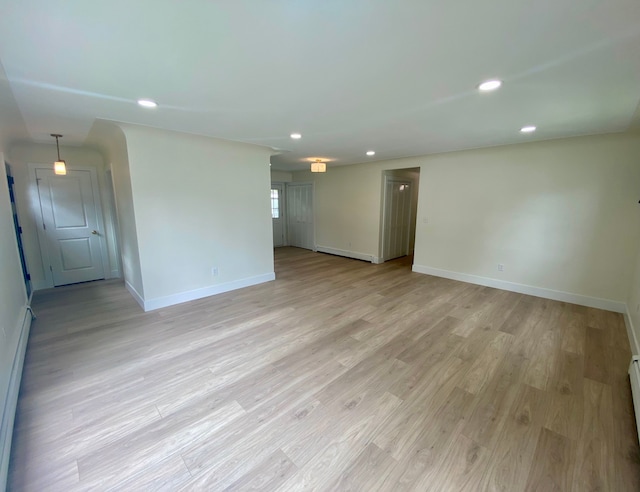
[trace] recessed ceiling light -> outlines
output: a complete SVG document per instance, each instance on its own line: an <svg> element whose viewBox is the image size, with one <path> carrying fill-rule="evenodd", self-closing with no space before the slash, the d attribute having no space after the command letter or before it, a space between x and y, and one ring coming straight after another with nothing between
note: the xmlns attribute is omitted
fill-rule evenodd
<svg viewBox="0 0 640 492"><path fill-rule="evenodd" d="M483 92L487 92L495 90L501 87L502 83L502 81L500 80L495 79L491 80L488 80L480 84L479 83L478 89Z"/></svg>
<svg viewBox="0 0 640 492"><path fill-rule="evenodd" d="M367 151L366 154L367 156L371 156L375 155L375 151L371 150L369 151Z"/></svg>
<svg viewBox="0 0 640 492"><path fill-rule="evenodd" d="M148 99L140 99L137 101L140 106L147 108L153 108L157 107L157 103L155 101Z"/></svg>
<svg viewBox="0 0 640 492"><path fill-rule="evenodd" d="M292 133L290 136L290 138L295 139L301 139L302 135L299 133Z"/></svg>
<svg viewBox="0 0 640 492"><path fill-rule="evenodd" d="M529 125L531 126L525 126L520 129L520 132L523 133L531 133L535 131L536 131L536 126L535 126Z"/></svg>

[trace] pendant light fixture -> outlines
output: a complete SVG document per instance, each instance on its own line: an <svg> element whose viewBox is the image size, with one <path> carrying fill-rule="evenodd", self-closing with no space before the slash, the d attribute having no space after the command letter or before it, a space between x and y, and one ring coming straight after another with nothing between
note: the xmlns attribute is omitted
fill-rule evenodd
<svg viewBox="0 0 640 492"><path fill-rule="evenodd" d="M58 159L54 164L54 173L57 175L65 175L67 174L65 161L60 158L59 144L58 139L63 136L60 134L52 134L50 135L56 139L57 155Z"/></svg>
<svg viewBox="0 0 640 492"><path fill-rule="evenodd" d="M326 163L321 161L320 159L316 159L316 161L311 163L311 172L316 173L322 173L326 172Z"/></svg>

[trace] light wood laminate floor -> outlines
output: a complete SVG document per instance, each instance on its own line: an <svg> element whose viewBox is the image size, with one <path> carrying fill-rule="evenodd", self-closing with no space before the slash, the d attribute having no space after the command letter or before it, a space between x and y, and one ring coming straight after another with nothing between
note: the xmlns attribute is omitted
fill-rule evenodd
<svg viewBox="0 0 640 492"><path fill-rule="evenodd" d="M36 293L34 307L39 319L32 325L14 436L9 486L12 491L135 490L171 490L482 491L640 491L640 459L627 373L630 352L622 315L414 273L406 259L377 265L291 248L276 249L276 281L144 314L119 281L99 282Z"/></svg>

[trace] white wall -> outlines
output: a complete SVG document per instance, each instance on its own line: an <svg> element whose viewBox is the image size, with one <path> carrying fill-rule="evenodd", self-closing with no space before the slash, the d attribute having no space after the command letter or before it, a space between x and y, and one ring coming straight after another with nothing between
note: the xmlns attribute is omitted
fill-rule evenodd
<svg viewBox="0 0 640 492"><path fill-rule="evenodd" d="M465 275L468 281L494 279L506 288L519 288L516 284L537 287L539 295L552 295L554 291L570 293L574 302L588 302L601 299L613 301L598 304L613 309L621 309L627 300L640 239L640 230L637 226L640 188L640 139L637 135L617 134L557 140L330 168L327 173L315 175L307 171L294 173L294 181L315 181L316 238L319 246L355 251L375 256L378 252L382 169L421 167L414 265L420 270L445 275L452 273ZM504 272L497 272L497 263L505 264Z"/></svg>
<svg viewBox="0 0 640 492"><path fill-rule="evenodd" d="M608 135L560 140L430 156L422 166L415 264L422 266L575 294L591 298L612 300L621 303L626 301L640 236L637 226L640 173L640 138L628 135ZM497 272L497 263L505 264L505 272Z"/></svg>
<svg viewBox="0 0 640 492"><path fill-rule="evenodd" d="M27 298L15 234L4 163L4 156L0 148L0 232L0 303L0 490L4 490L9 462L9 454L16 402L18 397L19 373L22 367L21 359L31 318L26 313Z"/></svg>
<svg viewBox="0 0 640 492"><path fill-rule="evenodd" d="M283 182L285 183L290 182L293 180L293 176L291 172L279 171L275 170L271 170L270 173L271 178L271 182Z"/></svg>
<svg viewBox="0 0 640 492"><path fill-rule="evenodd" d="M2 64L0 64L0 229L0 294L0 490L4 490L8 469L12 431L22 367L23 356L26 345L31 319L26 310L28 301L26 294L15 234L4 163L9 142L27 136L27 131L7 80Z"/></svg>
<svg viewBox="0 0 640 492"><path fill-rule="evenodd" d="M26 335L28 331L30 320L25 309L28 302L18 253L4 164L4 155L0 148L0 232L0 303L0 490L3 490L7 475L11 437L20 373L22 352L26 343Z"/></svg>
<svg viewBox="0 0 640 492"><path fill-rule="evenodd" d="M273 279L272 224L270 206L270 182L269 159L272 150L262 147L130 125L121 125L126 139L136 229L146 310ZM218 276L211 275L214 267L218 268ZM116 182L116 194L120 184Z"/></svg>
<svg viewBox="0 0 640 492"><path fill-rule="evenodd" d="M125 136L121 129L114 123L98 120L94 124L87 140L100 148L106 160L106 167L111 171L111 175L115 205L118 241L122 271L127 287L140 303L144 296L144 288L142 280L135 214L134 208L127 148Z"/></svg>
<svg viewBox="0 0 640 492"><path fill-rule="evenodd" d="M28 164L40 164L51 166L56 156L56 149L55 144L18 144L10 147L8 159L15 177L18 213L23 229L23 237L26 260L34 289L53 287L52 283L47 282L42 261L37 231L39 221L38 198L37 189L29 174ZM104 161L103 157L98 151L85 147L71 147L61 146L60 151L69 168L76 166L91 166L96 167L105 228L105 234L110 269L104 274L108 277L116 277L120 275L119 267L118 250L113 228L114 220L111 213L111 203L113 199L111 189L106 178Z"/></svg>
<svg viewBox="0 0 640 492"><path fill-rule="evenodd" d="M0 277L0 353L3 369L0 375L0 396L5 393L8 374L5 370L5 363L13 361L13 355L19 334L19 329L24 319L24 308L27 303L26 293L14 230L14 224L5 171L3 155L0 151L1 168L0 173L0 231Z"/></svg>
<svg viewBox="0 0 640 492"><path fill-rule="evenodd" d="M383 171L419 167L424 158L413 158L374 162L338 167L329 167L326 173L312 173L308 171L293 172L293 180L297 182L314 182L314 214L317 247L350 252L359 258L370 257L375 259L380 256L380 232Z"/></svg>
<svg viewBox="0 0 640 492"><path fill-rule="evenodd" d="M634 265L632 265L633 276L628 299L627 301L628 311L626 319L627 325L629 332L632 351L635 355L640 355L640 248ZM640 226L640 220L638 225Z"/></svg>

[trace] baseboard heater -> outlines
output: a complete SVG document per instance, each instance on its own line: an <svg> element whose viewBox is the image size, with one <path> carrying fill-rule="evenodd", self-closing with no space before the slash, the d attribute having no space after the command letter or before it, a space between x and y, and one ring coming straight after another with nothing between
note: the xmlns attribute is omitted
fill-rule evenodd
<svg viewBox="0 0 640 492"><path fill-rule="evenodd" d="M12 367L6 394L0 395L0 492L5 490L7 480L13 429L24 361L31 323L35 318L30 307L26 305L25 314L21 326L19 339L13 359Z"/></svg>
<svg viewBox="0 0 640 492"><path fill-rule="evenodd" d="M639 440L640 440L640 356L634 355L632 358L629 370L630 381L635 414Z"/></svg>

